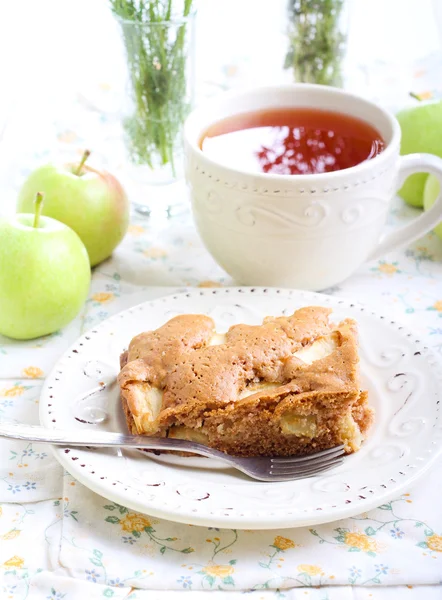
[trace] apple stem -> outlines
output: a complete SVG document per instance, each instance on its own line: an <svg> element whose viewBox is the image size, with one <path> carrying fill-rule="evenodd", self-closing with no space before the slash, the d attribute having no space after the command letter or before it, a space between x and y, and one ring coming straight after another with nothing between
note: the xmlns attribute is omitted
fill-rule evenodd
<svg viewBox="0 0 442 600"><path fill-rule="evenodd" d="M92 153L88 150L85 150L83 154L82 158L75 172L76 176L80 176L82 169L86 161L90 155Z"/></svg>
<svg viewBox="0 0 442 600"><path fill-rule="evenodd" d="M410 92L409 95L413 98L419 101L422 101L422 98L417 94L413 92Z"/></svg>
<svg viewBox="0 0 442 600"><path fill-rule="evenodd" d="M36 194L36 198L34 202L35 206L34 220L33 225L34 229L39 227L39 222L43 205L43 201L44 195L39 192Z"/></svg>

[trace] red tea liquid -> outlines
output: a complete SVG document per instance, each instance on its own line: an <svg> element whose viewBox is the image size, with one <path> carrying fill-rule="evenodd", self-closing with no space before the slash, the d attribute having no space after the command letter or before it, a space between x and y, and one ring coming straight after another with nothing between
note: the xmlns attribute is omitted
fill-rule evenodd
<svg viewBox="0 0 442 600"><path fill-rule="evenodd" d="M200 140L200 147L203 152L221 164L241 170L275 174L291 175L324 173L350 168L374 157L385 149L385 142L378 131L363 120L337 112L306 108L283 108L235 115L211 125Z"/></svg>

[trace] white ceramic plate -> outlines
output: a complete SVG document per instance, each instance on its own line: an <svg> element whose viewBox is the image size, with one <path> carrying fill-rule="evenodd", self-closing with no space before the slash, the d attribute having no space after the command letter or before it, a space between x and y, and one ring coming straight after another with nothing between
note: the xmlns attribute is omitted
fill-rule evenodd
<svg viewBox="0 0 442 600"><path fill-rule="evenodd" d="M406 489L432 465L442 448L442 429L439 411L442 388L441 365L431 351L403 326L363 306L325 295L299 291L255 288L233 289L225 288L194 291L147 302L116 315L82 336L60 360L45 383L40 404L41 424L51 428L125 431L125 422L120 408L117 388L112 382L118 371L120 354L132 337L142 331L156 328L172 317L182 313L206 313L215 320L219 332L236 323L259 324L266 315L290 314L297 308L308 305L331 306L335 320L353 316L359 324L362 379L376 410L376 420L369 437L359 452L347 457L341 466L320 476L299 481L278 483L260 483L209 459L199 458L143 456L131 451L88 449L54 449L56 457L74 477L97 493L132 509L166 519L197 525L259 529L304 526L341 519L374 508ZM99 391L85 400L79 400L93 388ZM88 425L79 420L97 422Z"/></svg>

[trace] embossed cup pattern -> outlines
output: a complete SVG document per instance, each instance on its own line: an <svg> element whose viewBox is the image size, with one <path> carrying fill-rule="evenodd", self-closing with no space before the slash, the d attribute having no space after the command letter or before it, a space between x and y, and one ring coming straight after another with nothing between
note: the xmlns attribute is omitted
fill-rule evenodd
<svg viewBox="0 0 442 600"><path fill-rule="evenodd" d="M195 220L202 239L215 260L240 284L291 287L310 290L320 290L340 282L349 276L366 260L380 251L385 252L416 239L432 228L442 217L442 196L430 211L407 226L381 239L391 199L404 176L416 171L430 171L442 179L442 161L430 155L413 155L399 158L400 129L396 119L381 108L363 99L332 88L303 84L294 84L223 95L192 113L185 125L186 169ZM341 171L315 175L274 175L244 172L223 166L208 158L198 147L198 141L208 125L231 114L266 108L273 106L309 106L340 111L368 121L379 130L387 144L383 152L371 160Z"/></svg>
<svg viewBox="0 0 442 600"><path fill-rule="evenodd" d="M380 189L368 191L361 185L357 191L297 194L287 190L283 193L256 193L234 187L225 189L220 185L213 184L203 176L195 178L192 188L193 206L197 227L206 246L217 262L238 282L245 285L273 285L292 286L304 289L323 289L350 275L367 257L378 239L385 221L390 196Z"/></svg>

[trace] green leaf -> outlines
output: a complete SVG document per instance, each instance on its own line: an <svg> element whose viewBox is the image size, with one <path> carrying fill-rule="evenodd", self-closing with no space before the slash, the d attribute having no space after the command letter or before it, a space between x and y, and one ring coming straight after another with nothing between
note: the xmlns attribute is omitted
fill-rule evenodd
<svg viewBox="0 0 442 600"><path fill-rule="evenodd" d="M112 511L115 510L116 506L114 505L104 505L103 507L104 509Z"/></svg>
<svg viewBox="0 0 442 600"><path fill-rule="evenodd" d="M338 541L338 542L343 543L345 542L345 536L340 534L340 535L334 537L332 538Z"/></svg>
<svg viewBox="0 0 442 600"><path fill-rule="evenodd" d="M137 538L140 538L141 536L141 532L137 531L133 530L135 531L132 531L132 535Z"/></svg>
<svg viewBox="0 0 442 600"><path fill-rule="evenodd" d="M165 538L165 541L170 541L168 542L172 541L175 541L176 538L174 538L168 537L170 538Z"/></svg>
<svg viewBox="0 0 442 600"><path fill-rule="evenodd" d="M230 566L231 565L235 565L237 563L237 559L233 559L229 561Z"/></svg>
<svg viewBox="0 0 442 600"><path fill-rule="evenodd" d="M97 549L94 549L93 551L93 555L96 556L96 557L101 559L103 557L103 553Z"/></svg>
<svg viewBox="0 0 442 600"><path fill-rule="evenodd" d="M60 500L56 500L56 502L55 500L53 506L59 506L60 504Z"/></svg>
<svg viewBox="0 0 442 600"><path fill-rule="evenodd" d="M152 526L146 526L148 527L144 527L144 531L147 533L151 533L155 531Z"/></svg>
<svg viewBox="0 0 442 600"><path fill-rule="evenodd" d="M234 582L233 578L229 575L229 576L223 578L222 581L224 584L229 585L235 585Z"/></svg>
<svg viewBox="0 0 442 600"><path fill-rule="evenodd" d="M377 535L376 534L376 530L372 527L370 526L365 529L365 533L369 536Z"/></svg>
<svg viewBox="0 0 442 600"><path fill-rule="evenodd" d="M78 518L76 517L77 511L72 511L71 510L70 515L76 522L78 522Z"/></svg>
<svg viewBox="0 0 442 600"><path fill-rule="evenodd" d="M424 531L424 533L427 537L433 535L433 530L426 528Z"/></svg>
<svg viewBox="0 0 442 600"><path fill-rule="evenodd" d="M189 554L195 551L194 550L194 549L190 547L186 548L180 551L183 553L188 554Z"/></svg>
<svg viewBox="0 0 442 600"><path fill-rule="evenodd" d="M392 507L391 503L387 503L379 506L378 508L382 510L392 510Z"/></svg>
<svg viewBox="0 0 442 600"><path fill-rule="evenodd" d="M114 596L114 591L112 589L108 588L103 591L103 596L107 598L110 598Z"/></svg>
<svg viewBox="0 0 442 600"><path fill-rule="evenodd" d="M415 545L422 548L428 549L428 545L427 542L420 542Z"/></svg>
<svg viewBox="0 0 442 600"><path fill-rule="evenodd" d="M334 530L340 534L344 534L349 532L350 530L347 528L346 528L339 527Z"/></svg>
<svg viewBox="0 0 442 600"><path fill-rule="evenodd" d="M54 595L56 594L56 592L55 588L51 587L51 594Z"/></svg>
<svg viewBox="0 0 442 600"><path fill-rule="evenodd" d="M318 536L317 531L313 529L309 529L309 531L312 535L317 536Z"/></svg>
<svg viewBox="0 0 442 600"><path fill-rule="evenodd" d="M124 514L128 513L128 509L126 507L119 505L118 506L118 507L120 514Z"/></svg>
<svg viewBox="0 0 442 600"><path fill-rule="evenodd" d="M89 561L96 566L101 567L102 565L102 561L96 558L89 558Z"/></svg>
<svg viewBox="0 0 442 600"><path fill-rule="evenodd" d="M416 522L415 527L422 527L424 524L421 522Z"/></svg>
<svg viewBox="0 0 442 600"><path fill-rule="evenodd" d="M374 578L371 580L373 583L380 584L381 582L379 578L377 577L375 578Z"/></svg>
<svg viewBox="0 0 442 600"><path fill-rule="evenodd" d="M348 551L351 552L359 552L362 551L358 548L354 547L350 547Z"/></svg>
<svg viewBox="0 0 442 600"><path fill-rule="evenodd" d="M120 519L118 517L114 516L109 516L105 518L105 521L110 523L115 524L120 523Z"/></svg>
<svg viewBox="0 0 442 600"><path fill-rule="evenodd" d="M163 554L166 552L166 546L162 546L160 549L160 553Z"/></svg>
<svg viewBox="0 0 442 600"><path fill-rule="evenodd" d="M376 553L371 551L370 551L366 553L368 554L367 555L371 557L376 557Z"/></svg>
<svg viewBox="0 0 442 600"><path fill-rule="evenodd" d="M214 577L210 575L206 575L205 578L209 583L210 586L212 587L215 581L215 577Z"/></svg>
<svg viewBox="0 0 442 600"><path fill-rule="evenodd" d="M268 569L270 568L268 564L262 562L258 562L258 565L263 568L268 568Z"/></svg>
<svg viewBox="0 0 442 600"><path fill-rule="evenodd" d="M142 571L138 570L134 572L134 577L140 577L142 575Z"/></svg>

